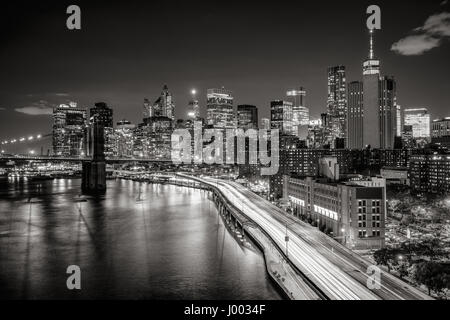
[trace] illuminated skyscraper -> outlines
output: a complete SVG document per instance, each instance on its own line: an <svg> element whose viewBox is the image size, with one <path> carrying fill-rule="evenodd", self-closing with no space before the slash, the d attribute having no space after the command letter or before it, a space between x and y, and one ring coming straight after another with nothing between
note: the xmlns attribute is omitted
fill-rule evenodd
<svg viewBox="0 0 450 320"><path fill-rule="evenodd" d="M153 107L148 99L144 99L143 110L143 119L146 119L153 116Z"/></svg>
<svg viewBox="0 0 450 320"><path fill-rule="evenodd" d="M126 158L133 157L134 135L134 131L136 127L130 121L124 120L117 122L115 131L116 137L116 141L117 147L116 145L117 154L113 155L122 158Z"/></svg>
<svg viewBox="0 0 450 320"><path fill-rule="evenodd" d="M91 108L90 111L90 118L97 117L96 122L106 128L112 128L113 126L113 109L107 106L107 104L103 102L97 102L99 103L95 103L95 107Z"/></svg>
<svg viewBox="0 0 450 320"><path fill-rule="evenodd" d="M116 138L115 133L113 127L113 109L107 106L107 104L103 102L95 103L95 107L90 109L90 124L92 125L93 121L102 126L104 133L104 153L106 157L110 157L114 156L117 152L115 151L116 145ZM92 137L88 136L89 143ZM90 150L88 153L90 156L92 153Z"/></svg>
<svg viewBox="0 0 450 320"><path fill-rule="evenodd" d="M219 89L207 89L207 124L211 125L215 128L219 129L234 128L234 113L233 100L232 92L223 88Z"/></svg>
<svg viewBox="0 0 450 320"><path fill-rule="evenodd" d="M374 149L378 149L381 148L380 116L379 95L380 62L375 56L374 51L374 31L370 29L370 36L369 55L363 64L363 85L364 89L363 106L364 110L363 125L363 147L370 146Z"/></svg>
<svg viewBox="0 0 450 320"><path fill-rule="evenodd" d="M412 126L413 134L413 138L417 139L420 138L431 138L431 117L426 108L417 108L415 109L404 109L404 122L405 126L407 125Z"/></svg>
<svg viewBox="0 0 450 320"><path fill-rule="evenodd" d="M67 157L74 156L85 156L87 149L87 112L85 109L77 108L76 104L72 103L68 105L63 104L53 109L53 151L54 155Z"/></svg>
<svg viewBox="0 0 450 320"><path fill-rule="evenodd" d="M329 67L327 71L328 87L327 110L328 108L328 126L330 137L330 144L333 145L336 138L345 139L347 130L346 124L347 112L347 98L346 75L346 71L345 66L335 66L333 67Z"/></svg>
<svg viewBox="0 0 450 320"><path fill-rule="evenodd" d="M380 149L391 149L394 147L394 143L396 134L396 84L395 80L391 77L384 76L379 81L379 107L380 109L379 114L380 136Z"/></svg>
<svg viewBox="0 0 450 320"><path fill-rule="evenodd" d="M155 102L152 107L150 112L148 112L149 116L149 117L156 116L162 117L166 117L174 121L175 115L174 116L175 106L172 95L169 91L167 85L164 85L163 89L160 96Z"/></svg>
<svg viewBox="0 0 450 320"><path fill-rule="evenodd" d="M401 137L403 132L403 111L401 106L397 104L396 109L396 135L397 137Z"/></svg>
<svg viewBox="0 0 450 320"><path fill-rule="evenodd" d="M280 134L291 135L295 135L293 124L293 107L292 103L287 101L278 100L271 102L271 129L278 129L280 132Z"/></svg>
<svg viewBox="0 0 450 320"><path fill-rule="evenodd" d="M288 101L293 104L293 126L304 126L309 124L309 110L306 106L306 91L302 86L298 89L294 89L287 92Z"/></svg>
<svg viewBox="0 0 450 320"><path fill-rule="evenodd" d="M348 125L347 141L347 145L349 149L363 149L363 83L359 81L355 81L348 84L348 117L347 121Z"/></svg>
<svg viewBox="0 0 450 320"><path fill-rule="evenodd" d="M248 105L239 105L237 109L237 122L238 120L237 126L238 128L246 130L251 129L258 129L258 110L256 106Z"/></svg>
<svg viewBox="0 0 450 320"><path fill-rule="evenodd" d="M270 130L271 128L270 119L266 118L262 118L261 121L261 128L259 129L266 130Z"/></svg>

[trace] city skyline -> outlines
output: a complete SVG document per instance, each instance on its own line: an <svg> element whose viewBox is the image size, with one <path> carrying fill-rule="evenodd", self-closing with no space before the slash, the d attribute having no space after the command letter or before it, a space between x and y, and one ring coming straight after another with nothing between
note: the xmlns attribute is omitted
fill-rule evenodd
<svg viewBox="0 0 450 320"><path fill-rule="evenodd" d="M64 11L60 14L54 7L50 10L46 5L32 6L23 19L32 14L39 20L38 9L48 13L48 18L39 30L32 31L51 47L37 50L35 57L22 53L17 57L1 59L6 71L0 79L2 97L0 101L2 136L11 137L20 135L18 127L11 124L17 121L29 123L30 133L41 131L40 127L51 122L50 108L70 100L77 101L80 106L88 108L98 101L105 101L114 108L117 122L124 117L135 123L140 122L143 98L156 98L162 85L167 83L174 97L176 105L175 118L187 118L187 107L191 89L196 88L203 117L206 111L206 89L223 86L234 93L235 106L242 104L256 105L260 111L260 118L269 116L271 100L285 99L285 92L290 88L304 86L308 93L307 105L314 119L326 110L326 69L334 65L345 65L347 70L347 83L361 78L360 64L367 54L367 30L364 25L366 4L352 2L339 8L332 4L320 11L315 10L314 5L299 5L299 11L314 10L318 21L322 21L334 8L343 13L346 23L336 25L336 29L347 30L337 39L337 31L311 21L311 31L302 35L298 41L288 41L287 37L297 30L291 21L268 34L266 38L258 36L243 39L234 29L244 25L256 18L247 14L251 9L260 12L262 17L268 17L269 9L274 9L274 14L282 12L281 8L262 5L257 8L247 5L238 8L232 1L230 9L237 9L239 18L232 30L228 30L224 35L232 36L232 43L241 45L232 48L223 66L219 63L211 60L216 56L219 61L225 55L219 51L200 50L193 56L184 52L204 42L210 43L209 35L223 28L214 24L202 33L193 32L191 41L168 39L169 48L164 58L160 52L147 56L131 54L142 37L155 30L146 30L146 22L139 20L133 26L132 17L136 18L136 10L127 8L119 15L120 4L107 9L98 4L90 6L81 3L85 25L78 35L63 29L52 31L48 29L66 18ZM405 108L426 107L434 118L445 117L448 81L443 77L446 63L445 52L449 49L444 36L441 40L441 46L421 55L403 56L390 50L392 45L408 35L409 30L402 30L393 23L394 13L401 14L400 6L380 3L382 11L382 30L377 32L376 47L377 56L382 62L383 74L394 76L398 84L398 103ZM14 23L8 24L9 38L4 40L5 48L1 55L34 41L27 36L29 21L20 27ZM419 26L431 15L448 10L446 6L437 1L430 4L420 4L421 10L409 12L407 19L413 21L401 25ZM211 16L221 17L216 8L206 10L200 2L195 2L189 10L199 17L199 24L211 22ZM110 15L120 18L116 28L121 32L113 36L105 27L112 27L106 22L97 25L91 18L96 14ZM74 48L79 46L77 55L67 53L64 68L60 69L62 60L50 60L54 54ZM322 48L338 41L344 46L339 50L325 56ZM254 43L257 47L264 46L264 39L269 47L250 56L249 43ZM288 54L269 46L275 42L292 47ZM161 7L162 12L177 14L170 3ZM155 60L169 62L163 71L153 65ZM131 40L123 38L138 25L138 34ZM181 44L186 45L182 53L176 54L170 48ZM185 77L170 75L180 69L188 69ZM103 62L96 66L96 74L88 70L102 57ZM25 70L31 59L43 62ZM427 73L432 71L435 81L424 81ZM93 56L86 57L87 45L93 46ZM56 47L57 41L49 42L48 36L56 37L62 48ZM224 66L237 65L233 70L224 71ZM15 42L25 33L23 44ZM11 4L3 13L17 8ZM148 50L146 43L142 41L142 50ZM177 29L175 25L170 30L170 35ZM315 51L317 58L311 57L311 51ZM241 15L249 19L242 22ZM120 62L120 66L114 65L113 61ZM257 27L263 22L259 17ZM49 52L52 47L56 53ZM178 19L176 25L182 25ZM17 64L22 60L23 66ZM142 75L151 72L149 76Z"/></svg>
<svg viewBox="0 0 450 320"><path fill-rule="evenodd" d="M447 300L450 295L450 86L449 76L450 5L448 0L379 2L348 0L336 3L283 0L264 4L254 0L218 2L164 0L157 3L130 0L120 4L100 0L23 2L4 5L0 21L0 227L0 299L48 300L178 300L187 304L179 315L225 315L227 308L194 306L193 300L230 300L227 317L262 314L267 305L258 303L255 310L247 300Z"/></svg>

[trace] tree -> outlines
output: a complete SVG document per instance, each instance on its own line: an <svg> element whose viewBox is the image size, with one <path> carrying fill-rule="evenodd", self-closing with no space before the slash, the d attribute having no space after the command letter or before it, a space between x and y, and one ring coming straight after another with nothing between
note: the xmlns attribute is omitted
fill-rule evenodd
<svg viewBox="0 0 450 320"><path fill-rule="evenodd" d="M374 254L374 260L376 261L377 265L387 266L388 267L388 271L390 272L391 266L390 267L390 262L392 259L393 258L391 250L387 248L383 248L379 250L377 250Z"/></svg>
<svg viewBox="0 0 450 320"><path fill-rule="evenodd" d="M442 293L444 289L450 289L450 269L448 264L433 262L421 262L416 267L415 278L418 283L425 285L428 289L429 296L432 290L433 291L438 294Z"/></svg>
<svg viewBox="0 0 450 320"><path fill-rule="evenodd" d="M406 263L400 263L400 264L397 270L399 274L400 279L402 279L407 276L409 275L408 268Z"/></svg>

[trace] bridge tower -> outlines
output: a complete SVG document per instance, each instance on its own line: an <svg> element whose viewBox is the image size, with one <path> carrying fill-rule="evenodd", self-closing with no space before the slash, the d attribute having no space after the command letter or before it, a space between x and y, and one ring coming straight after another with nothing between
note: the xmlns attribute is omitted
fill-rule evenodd
<svg viewBox="0 0 450 320"><path fill-rule="evenodd" d="M82 191L88 193L100 194L106 192L106 164L104 152L104 146L105 142L104 137L104 126L94 117L89 133L91 139L89 139L89 152L93 159L90 161L83 162L82 167Z"/></svg>

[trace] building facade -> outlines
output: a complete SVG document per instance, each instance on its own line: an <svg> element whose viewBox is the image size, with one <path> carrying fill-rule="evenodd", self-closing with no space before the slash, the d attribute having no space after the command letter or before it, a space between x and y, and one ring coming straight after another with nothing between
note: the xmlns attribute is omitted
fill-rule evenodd
<svg viewBox="0 0 450 320"><path fill-rule="evenodd" d="M233 103L234 99L231 91L230 91L223 88L219 89L207 89L207 124L212 126L217 129L235 128L234 109Z"/></svg>
<svg viewBox="0 0 450 320"><path fill-rule="evenodd" d="M310 117L309 114L309 110L306 106L306 91L302 86L298 89L294 89L287 92L287 100L292 103L293 107L293 118L292 120L293 124L294 132L298 132L300 126L308 126Z"/></svg>
<svg viewBox="0 0 450 320"><path fill-rule="evenodd" d="M72 103L68 105L63 104L53 109L53 130L52 134L53 138L53 153L55 156L70 157L78 157L85 156L88 150L87 143L88 124L87 117L87 110L80 108L78 108L76 104Z"/></svg>
<svg viewBox="0 0 450 320"><path fill-rule="evenodd" d="M238 128L246 130L251 129L258 129L258 110L256 106L248 105L239 105L237 108L237 126Z"/></svg>
<svg viewBox="0 0 450 320"><path fill-rule="evenodd" d="M450 191L450 154L422 154L420 155L415 155L411 156L410 165L410 177L412 193L420 195L433 194L448 194Z"/></svg>
<svg viewBox="0 0 450 320"><path fill-rule="evenodd" d="M363 144L363 93L364 91L363 86L363 82L358 81L354 81L349 83L348 88L348 110L347 125L348 129L347 136L347 147L350 149L363 149L364 145Z"/></svg>
<svg viewBox="0 0 450 320"><path fill-rule="evenodd" d="M385 244L385 210L383 205L385 201L385 193L382 187L370 187L359 185L354 182L331 182L326 179L319 179L310 177L290 176L284 176L284 197L290 201L294 215L304 220L308 220L321 229L331 235L349 248L359 250L384 248Z"/></svg>
<svg viewBox="0 0 450 320"><path fill-rule="evenodd" d="M175 118L175 105L172 94L170 92L167 85L164 86L160 95L154 103L149 111L144 112L144 117L149 116L146 118L155 117L166 117L172 120L176 119ZM146 102L144 102L144 111L146 108Z"/></svg>
<svg viewBox="0 0 450 320"><path fill-rule="evenodd" d="M413 134L413 138L417 139L422 138L431 138L431 117L426 108L416 108L414 109L404 109L404 125L412 126Z"/></svg>
<svg viewBox="0 0 450 320"><path fill-rule="evenodd" d="M295 134L293 123L293 104L290 102L281 100L271 101L271 129L278 129L280 132L280 134L291 135Z"/></svg>
<svg viewBox="0 0 450 320"><path fill-rule="evenodd" d="M328 124L330 136L330 145L333 146L336 138L345 139L347 138L347 96L346 73L346 69L343 65L339 66L329 67L327 71L327 81L328 93L327 104Z"/></svg>

